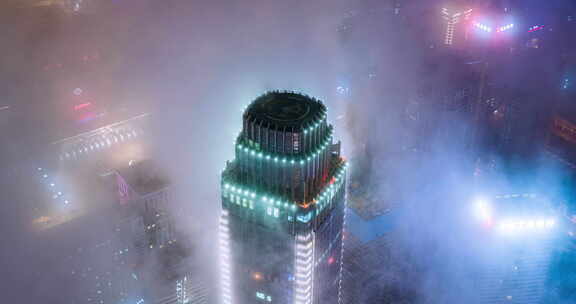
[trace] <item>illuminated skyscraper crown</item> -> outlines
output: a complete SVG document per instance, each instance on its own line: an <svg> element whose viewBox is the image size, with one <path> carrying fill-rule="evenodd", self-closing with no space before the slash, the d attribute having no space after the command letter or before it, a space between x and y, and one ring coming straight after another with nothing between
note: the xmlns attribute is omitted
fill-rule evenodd
<svg viewBox="0 0 576 304"><path fill-rule="evenodd" d="M319 100L297 93L273 91L256 98L247 108L243 116L243 128L236 140L235 159L227 163L222 175L222 211L220 227L222 298L224 304L232 304L270 302L282 304L303 304L338 303L341 267L343 230L345 213L346 167L344 159L340 155L340 145L332 143L332 127L327 123L326 108Z"/></svg>
<svg viewBox="0 0 576 304"><path fill-rule="evenodd" d="M245 142L254 144L267 153L294 155L300 155L317 150L331 130L326 121L326 107L319 101L310 97L290 92L271 92L261 96L249 105L243 116L244 120L242 138Z"/></svg>
<svg viewBox="0 0 576 304"><path fill-rule="evenodd" d="M306 204L313 200L336 173L332 171L342 166L340 157L332 157L338 147L332 144L333 128L327 122L326 107L318 100L298 93L273 91L265 94L254 100L247 108L243 116L243 129L237 140L236 151L235 178L238 183L300 203Z"/></svg>

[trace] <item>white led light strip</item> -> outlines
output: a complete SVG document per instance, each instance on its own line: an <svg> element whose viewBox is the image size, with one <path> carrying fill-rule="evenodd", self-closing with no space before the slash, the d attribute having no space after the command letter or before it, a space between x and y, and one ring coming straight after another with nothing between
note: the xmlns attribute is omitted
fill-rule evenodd
<svg viewBox="0 0 576 304"><path fill-rule="evenodd" d="M312 304L313 286L313 277L314 273L313 269L314 241L314 232L310 232L302 235L297 235L295 246L295 280L294 295L295 293L294 302L296 304Z"/></svg>
<svg viewBox="0 0 576 304"><path fill-rule="evenodd" d="M219 242L220 264L221 272L220 270L221 290L221 304L232 304L231 281L230 249L229 243L230 241L229 233L228 210L222 210L219 233Z"/></svg>
<svg viewBox="0 0 576 304"><path fill-rule="evenodd" d="M345 245L344 243L346 230L345 229L346 225L347 209L345 206L344 210L343 219L342 233L341 240L340 265L340 268L338 276L339 276L338 297L338 303L341 304L343 303L342 286L342 273L344 265L343 265ZM347 195L345 192L345 203L347 200Z"/></svg>

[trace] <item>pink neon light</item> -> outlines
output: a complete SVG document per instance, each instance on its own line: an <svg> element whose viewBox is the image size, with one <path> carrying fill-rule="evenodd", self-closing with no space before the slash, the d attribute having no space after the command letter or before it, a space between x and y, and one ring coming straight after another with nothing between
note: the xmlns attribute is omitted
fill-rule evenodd
<svg viewBox="0 0 576 304"><path fill-rule="evenodd" d="M540 26L533 26L529 28L528 32L534 32L540 30L541 30L545 27L542 25Z"/></svg>
<svg viewBox="0 0 576 304"><path fill-rule="evenodd" d="M84 108L91 106L91 102L88 102L80 104L74 106L74 110L77 111Z"/></svg>

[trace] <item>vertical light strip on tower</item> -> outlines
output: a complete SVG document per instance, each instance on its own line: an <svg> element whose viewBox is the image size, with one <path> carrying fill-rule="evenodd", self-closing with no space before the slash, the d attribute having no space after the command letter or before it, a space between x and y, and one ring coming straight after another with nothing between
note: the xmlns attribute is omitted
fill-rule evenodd
<svg viewBox="0 0 576 304"><path fill-rule="evenodd" d="M295 284L294 288L295 298L294 304L312 304L312 298L313 286L314 280L313 276L314 252L314 232L310 232L305 235L298 235L295 244L295 267L296 271L295 276Z"/></svg>
<svg viewBox="0 0 576 304"><path fill-rule="evenodd" d="M343 300L343 296L342 295L343 291L342 286L343 273L342 273L344 265L343 266L344 257L345 235L346 231L345 228L342 229L342 240L340 256L340 266L339 281L339 285L338 304L342 304ZM343 222L343 226L344 227L346 227L347 209L346 207L344 211ZM347 200L347 198L344 199Z"/></svg>
<svg viewBox="0 0 576 304"><path fill-rule="evenodd" d="M472 9L465 10L460 12L457 12L452 14L448 8L442 8L442 16L446 23L446 29L444 37L444 43L447 45L452 45L454 42L454 37L456 29L456 25L460 23L463 19L467 19L470 15L472 13Z"/></svg>
<svg viewBox="0 0 576 304"><path fill-rule="evenodd" d="M222 210L220 221L219 232L219 238L220 260L220 264L221 272L220 270L221 290L221 300L222 304L232 304L231 283L231 276L230 253L230 240L229 235L228 214L228 210Z"/></svg>

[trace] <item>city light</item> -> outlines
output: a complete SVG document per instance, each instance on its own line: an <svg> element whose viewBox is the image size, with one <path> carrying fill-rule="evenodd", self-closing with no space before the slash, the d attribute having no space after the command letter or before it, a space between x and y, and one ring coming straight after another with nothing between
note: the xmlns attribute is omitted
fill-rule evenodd
<svg viewBox="0 0 576 304"><path fill-rule="evenodd" d="M544 29L544 25L537 25L530 27L528 30L528 32L533 32L538 31Z"/></svg>
<svg viewBox="0 0 576 304"><path fill-rule="evenodd" d="M472 12L472 9L470 9L463 11L453 13L452 14L448 8L442 8L442 12L443 18L446 22L446 28L444 42L447 45L453 45L454 36L456 29L456 25L461 22L461 20L468 18Z"/></svg>
<svg viewBox="0 0 576 304"><path fill-rule="evenodd" d="M505 25L497 28L497 32L502 32L507 31L513 28L514 26L514 24L507 24L509 25Z"/></svg>
<svg viewBox="0 0 576 304"><path fill-rule="evenodd" d="M258 272L253 272L252 275L253 280L257 281L261 281L263 278L263 277L262 273Z"/></svg>
<svg viewBox="0 0 576 304"><path fill-rule="evenodd" d="M552 230L557 224L556 218L548 213L539 213L542 207L539 205L529 205L530 201L523 201L522 198L529 200L537 197L533 194L511 194L507 195L497 196L491 201L481 197L474 200L472 205L474 217L483 223L494 229L495 231L505 235L517 235L522 234L535 235L532 233L540 233ZM518 201L506 201L509 199L521 199Z"/></svg>
<svg viewBox="0 0 576 304"><path fill-rule="evenodd" d="M273 301L272 300L271 296L267 295L264 293L260 292L256 292L256 297L259 299L269 302Z"/></svg>
<svg viewBox="0 0 576 304"><path fill-rule="evenodd" d="M338 94L342 95L346 95L349 94L350 90L348 87L342 86L337 86L336 90Z"/></svg>
<svg viewBox="0 0 576 304"><path fill-rule="evenodd" d="M297 161L301 166L312 160L316 160L315 158L323 155L326 151L331 145L333 138L333 128L329 126L326 136L323 140L318 149L314 151L310 152L306 155L301 156L297 157L284 157L280 159L276 157L272 158L272 155L268 154L264 154L261 152L252 148L248 145L240 143L240 137L238 138L236 146L237 146L238 153L242 153L248 156L257 158L272 162L276 162L280 161L284 163L290 162L290 164L295 164ZM313 131L313 129L308 130L310 131L305 130L304 133ZM317 128L317 124L315 127Z"/></svg>
<svg viewBox="0 0 576 304"><path fill-rule="evenodd" d="M499 221L498 227L499 231L505 234L521 233L526 232L548 231L552 229L556 226L556 218L523 218L519 219L513 218L507 218Z"/></svg>
<svg viewBox="0 0 576 304"><path fill-rule="evenodd" d="M564 78L562 82L562 89L568 89L570 85L570 82L568 78Z"/></svg>
<svg viewBox="0 0 576 304"><path fill-rule="evenodd" d="M562 260L576 261L576 99L576 80L571 70L576 67L576 16L569 5L549 9L547 0L534 5L519 1L420 1L419 5L402 0L341 5L310 3L296 15L285 0L225 7L212 1L156 1L155 6L115 0L116 5L87 0L33 0L7 6L7 15L22 23L21 31L10 29L8 59L0 117L4 132L4 180L13 188L3 192L7 228L5 273L11 277L2 295L8 303L38 303L54 297L81 303L142 304L312 304L409 303L424 299L444 303L509 303L571 302L573 295L560 290L561 279L576 281L576 270ZM326 104L300 93L272 91L248 103L249 93L274 86L297 88L326 96ZM150 123L139 122L149 114L134 116L148 110L158 113ZM335 125L326 117L332 106L337 107ZM349 173L344 154L351 154L355 169ZM50 5L68 10L69 17L45 8ZM160 167L141 166L146 160ZM206 287L206 296L196 292Z"/></svg>
<svg viewBox="0 0 576 304"><path fill-rule="evenodd" d="M473 25L477 28L485 32L491 33L494 29L494 28L485 24L478 22L474 22ZM495 32L500 33L508 31L515 27L515 24L512 23L504 25L500 26L499 26L495 28Z"/></svg>
<svg viewBox="0 0 576 304"><path fill-rule="evenodd" d="M93 104L90 102L84 102L86 103L79 104L74 106L74 110L77 111L90 106Z"/></svg>
<svg viewBox="0 0 576 304"><path fill-rule="evenodd" d="M480 198L475 201L474 206L474 211L475 217L476 217L480 220L486 222L490 221L492 218L492 209L488 201L484 199Z"/></svg>
<svg viewBox="0 0 576 304"><path fill-rule="evenodd" d="M295 300L294 304L310 304L312 300L312 291L313 283L312 276L314 245L314 232L309 232L308 234L302 235L298 235L296 238L295 253L296 259L295 288Z"/></svg>
<svg viewBox="0 0 576 304"><path fill-rule="evenodd" d="M476 22L475 24L474 22L474 26L477 28L482 30L486 32L492 32L492 28L484 24Z"/></svg>
<svg viewBox="0 0 576 304"><path fill-rule="evenodd" d="M273 206L284 207L285 209L289 209L293 212L297 210L297 205L292 202L287 201L268 193L258 193L245 189L240 188L240 186L235 185L225 180L223 186L222 184L223 192L227 195L231 194L239 197L246 198L250 205L258 201L262 202L262 207ZM342 163L340 167L334 174L334 182L328 185L314 198L309 202L299 203L300 208L306 209L312 205L317 206L317 212L319 212L327 206L329 206L338 192L334 190L339 188L344 181L345 172L346 174L347 163ZM313 215L312 213L306 213L308 214L298 216L297 220L306 223L312 219ZM244 207L250 206L249 204Z"/></svg>
<svg viewBox="0 0 576 304"><path fill-rule="evenodd" d="M229 223L227 210L223 210L221 215L220 222L219 240L220 246L219 250L220 258L220 278L221 297L222 304L232 304L231 274L230 247L229 229L228 225Z"/></svg>
<svg viewBox="0 0 576 304"><path fill-rule="evenodd" d="M79 159L82 154L89 152L102 150L102 148L107 148L111 147L115 144L128 140L133 140L141 134L141 129L135 130L135 126L127 124L128 121L145 117L148 114L144 114L131 119L107 126L58 141L52 144L58 144L62 146L59 160ZM93 113L86 113L86 116L82 119L92 119L98 116Z"/></svg>

